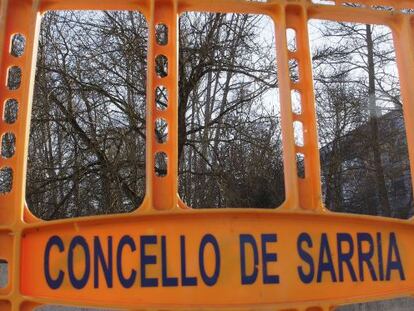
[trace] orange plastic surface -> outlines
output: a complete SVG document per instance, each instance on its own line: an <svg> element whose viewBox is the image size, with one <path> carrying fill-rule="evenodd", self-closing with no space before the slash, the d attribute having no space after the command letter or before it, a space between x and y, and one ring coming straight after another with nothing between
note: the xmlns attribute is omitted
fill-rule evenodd
<svg viewBox="0 0 414 311"><path fill-rule="evenodd" d="M16 152L11 159L0 158L0 168L9 167L13 172L13 189L0 197L0 259L9 262L9 281L7 287L0 289L0 310L25 310L44 304L56 304L134 309L210 309L329 310L338 305L414 294L414 225L412 220L403 221L374 217L333 214L324 209L321 196L320 169L311 63L307 23L311 18L387 25L392 29L396 48L412 176L414 174L414 15L402 13L402 9L414 9L414 0L362 0L330 1L332 5L315 4L308 0L271 0L264 2L231 0L0 0L0 112L4 110L4 102L10 98L18 99L20 116L13 125L0 120L0 135L10 132L16 135ZM110 10L138 10L146 16L149 26L147 105L147 133L153 133L154 121L161 117L167 121L169 128L169 141L161 145L150 134L147 139L146 197L140 208L128 215L102 216L46 222L35 218L25 206L25 183L36 52L41 14L48 10ZM199 11L267 14L275 20L284 154L286 200L280 208L272 210L244 209L194 210L186 206L177 196L178 25L178 15L186 11ZM155 88L162 83L168 90L170 101L165 111L155 110ZM17 58L10 54L11 37L18 32L26 37L26 48L23 55ZM18 90L9 90L6 85L8 68L18 66L22 71L22 81ZM155 176L154 157L157 152L165 152L168 157L168 173L166 177ZM156 44L154 27L159 23L166 24L169 30L169 43L163 47ZM168 77L158 78L155 72L155 57L161 54L168 58ZM299 117L291 112L291 89L299 90L302 98L302 113ZM295 146L292 122L303 122L304 147ZM297 35L297 52L287 51L286 28L295 28ZM300 82L291 84L288 63L291 58L299 62ZM296 169L296 152L305 155L305 179L299 178ZM375 5L393 7L390 11L373 9ZM359 3L359 7L344 7L342 3Z"/></svg>

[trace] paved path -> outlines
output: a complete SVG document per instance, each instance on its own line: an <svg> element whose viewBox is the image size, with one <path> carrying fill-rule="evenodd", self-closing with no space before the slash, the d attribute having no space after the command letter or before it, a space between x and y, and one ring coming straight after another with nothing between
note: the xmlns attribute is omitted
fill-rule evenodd
<svg viewBox="0 0 414 311"><path fill-rule="evenodd" d="M414 298L401 298L403 299L398 299L387 301L378 302L362 304L356 304L339 308L336 310L345 311L414 311Z"/></svg>

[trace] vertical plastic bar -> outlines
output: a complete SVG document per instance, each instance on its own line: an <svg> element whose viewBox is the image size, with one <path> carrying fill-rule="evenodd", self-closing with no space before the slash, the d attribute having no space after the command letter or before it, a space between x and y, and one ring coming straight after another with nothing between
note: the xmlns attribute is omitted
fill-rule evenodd
<svg viewBox="0 0 414 311"><path fill-rule="evenodd" d="M318 145L318 139L316 121L316 114L313 85L312 70L307 23L308 19L306 10L303 5L288 5L286 8L287 22L287 26L294 29L296 33L297 50L290 53L291 59L296 61L298 66L299 78L297 83L291 82L291 88L300 92L301 96L302 110L301 114L295 119L303 124L303 137L304 143L303 147L296 146L297 153L303 153L305 157L305 177L299 179L300 204L302 209L318 210L322 210L320 178L320 163Z"/></svg>
<svg viewBox="0 0 414 311"><path fill-rule="evenodd" d="M287 44L286 33L286 19L285 10L275 6L276 14L274 15L275 21L275 27L277 53L278 77L280 97L281 115L283 153L284 155L284 172L286 197L286 201L284 207L287 209L293 209L299 207L298 179L295 155L294 134L292 125L293 123L290 90L289 67L288 61L289 57L286 48Z"/></svg>
<svg viewBox="0 0 414 311"><path fill-rule="evenodd" d="M4 0L0 1L0 69L1 67L1 63L3 50L1 47L5 46L4 45L5 28L6 24L6 20L8 4L8 0Z"/></svg>
<svg viewBox="0 0 414 311"><path fill-rule="evenodd" d="M410 164L412 178L414 178L414 90L413 86L414 68L414 17L410 16L400 16L399 23L394 28L394 45L396 50L397 60L397 64L399 72L402 98L403 104L403 109L407 140ZM414 183L412 183L413 191L414 193Z"/></svg>
<svg viewBox="0 0 414 311"><path fill-rule="evenodd" d="M154 209L161 210L171 209L177 207L177 193L178 183L177 179L178 171L178 133L178 115L177 111L178 105L177 81L178 71L177 64L178 60L177 39L177 9L175 1L156 0L153 4L153 9L152 18L150 22L149 40L150 44L149 52L148 73L149 80L148 97L149 103L148 107L151 125L148 128L149 130L147 138L151 140L150 144L151 148L148 155L147 160L149 164L149 173L151 184L149 189ZM164 110L158 110L156 106L156 99L155 94L157 87L165 87L168 94L168 107ZM165 142L160 142L155 133L157 120L162 120L167 123L168 135ZM167 35L168 41L164 44L160 44L157 40L156 25L165 25L167 28ZM156 159L166 155L166 172L162 172L157 166ZM166 68L160 65L164 65L166 59Z"/></svg>
<svg viewBox="0 0 414 311"><path fill-rule="evenodd" d="M22 107L25 107L21 111L21 121L19 130L22 138L20 142L17 142L16 149L22 150L18 160L21 168L18 172L17 177L17 181L21 181L19 185L21 194L18 205L20 213L19 217L19 221L23 220L27 214L31 214L26 205L26 179L30 125L32 105L37 58L38 42L38 38L40 30L41 17L39 11L40 0L33 0L31 10L27 7L27 17L28 21L27 25L26 52L26 58L23 71L26 75L26 79L24 80L22 102Z"/></svg>
<svg viewBox="0 0 414 311"><path fill-rule="evenodd" d="M38 1L32 1L10 0L7 7L4 24L1 58L0 77L0 102L1 106L0 131L1 138L6 133L12 133L15 137L14 153L8 158L0 157L0 168L9 170L12 174L12 180L10 188L6 193L0 196L0 221L4 224L8 224L14 233L1 232L0 237L2 247L9 265L9 284L7 288L10 299L9 307L13 310L19 310L22 299L20 292L20 254L20 240L25 198L25 182L28 142L29 123L35 68L35 60L37 41L37 32L39 27L38 8ZM12 124L6 123L3 117L3 111L6 101L12 99L18 102L18 119ZM25 46L21 56L12 53L13 37L17 34L25 37ZM13 87L10 78L14 70L19 70L20 74L14 75Z"/></svg>
<svg viewBox="0 0 414 311"><path fill-rule="evenodd" d="M7 133L15 134L15 153L9 158L0 158L0 168L9 169L12 174L12 182L10 191L0 197L0 204L2 208L0 212L0 219L6 219L12 223L18 223L22 221L25 199L25 182L27 155L29 125L34 76L35 70L35 59L37 43L37 32L39 28L39 21L36 1L25 1L11 0L7 10L7 15L0 73L0 96L1 110L2 112L6 101L12 99L17 101L18 105L18 117L15 123L11 124L7 124L1 116L0 121L0 135L2 136ZM23 35L26 41L22 56L17 56L11 54L12 39L15 34ZM9 77L13 69L17 69L21 72L20 82L14 88L9 85Z"/></svg>
<svg viewBox="0 0 414 311"><path fill-rule="evenodd" d="M0 105L2 111L7 100L12 99L17 101L19 106L19 116L14 124L7 124L3 119L3 115L0 119L0 134L11 133L16 137L14 154L9 158L0 158L0 168L10 170L12 177L11 190L0 197L0 204L5 207L1 209L0 218L11 223L17 223L21 221L23 212L27 151L27 145L29 124L28 119L30 112L31 97L33 88L34 68L34 63L33 51L36 39L35 38L38 27L37 10L37 5L29 1L20 1L14 0L9 2L7 12L6 25L4 35L4 41L0 73ZM22 55L18 57L11 54L12 39L17 33L25 37L26 44ZM20 83L15 87L8 85L9 77L13 69L18 69L21 73Z"/></svg>
<svg viewBox="0 0 414 311"><path fill-rule="evenodd" d="M11 19L13 18L13 14L18 15L13 5L13 1L6 1L6 3L1 5L2 24L0 26L2 26L0 36L1 43L0 78L0 140L3 135L11 130L3 119L3 113L5 104L7 100L11 95L7 87L8 71L12 65L9 53L10 49L11 41L10 35L12 32L13 27ZM15 192L17 192L13 188L13 179L12 180L10 186L4 184L0 198L0 225L12 225L15 217L16 211L14 203L16 197ZM13 177L13 169L11 159L5 159L0 156L0 173L3 177L8 179Z"/></svg>
<svg viewBox="0 0 414 311"><path fill-rule="evenodd" d="M14 261L13 252L13 241L9 230L0 230L0 263L7 263L8 267L7 283L5 287L0 289L0 310L11 310L11 302L7 300L7 296L11 293L13 284L10 275L10 268ZM3 54L7 52L5 48L8 44L5 43L6 32L7 28L7 23L6 23L9 4L9 0L4 0L0 2L0 70L4 71L6 68L2 66L3 62ZM7 214L11 211L7 207L7 200L2 194L0 197L0 227L12 229L11 226L10 227L13 217ZM0 94L0 132L2 132L2 128L4 105L4 100ZM1 165L0 169L2 169Z"/></svg>

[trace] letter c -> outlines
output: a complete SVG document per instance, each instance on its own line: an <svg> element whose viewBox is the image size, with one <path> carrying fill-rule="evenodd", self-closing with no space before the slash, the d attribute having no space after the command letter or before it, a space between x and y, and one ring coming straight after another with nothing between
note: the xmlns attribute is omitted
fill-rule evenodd
<svg viewBox="0 0 414 311"><path fill-rule="evenodd" d="M64 272L61 270L59 270L58 277L55 279L53 279L50 273L50 254L51 248L55 245L56 245L61 253L64 251L64 246L63 242L61 238L57 236L52 236L48 241L45 249L44 258L44 273L48 286L52 289L58 289L62 284L64 277Z"/></svg>
<svg viewBox="0 0 414 311"><path fill-rule="evenodd" d="M136 249L136 246L134 240L128 235L124 235L119 242L117 250L117 271L119 279L119 280L124 288L128 288L132 287L135 281L137 273L135 269L132 269L130 274L128 278L123 274L122 265L122 257L123 249L127 244L133 253Z"/></svg>

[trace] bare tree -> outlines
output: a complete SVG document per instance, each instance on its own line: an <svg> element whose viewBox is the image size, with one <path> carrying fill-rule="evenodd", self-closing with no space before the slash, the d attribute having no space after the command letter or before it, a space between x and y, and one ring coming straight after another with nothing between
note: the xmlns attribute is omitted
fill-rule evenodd
<svg viewBox="0 0 414 311"><path fill-rule="evenodd" d="M139 205L145 193L145 110L147 26L142 15L125 12L50 12L43 18L38 57L30 143L27 191L28 204L35 214L46 219L131 211ZM244 206L273 207L281 203L284 197L282 157L277 102L277 86L274 42L272 24L260 15L187 13L180 18L179 143L180 167L180 193L184 200L195 207ZM167 93L159 88L156 100L161 109L166 106ZM158 123L155 136L160 140L164 139L166 127Z"/></svg>
<svg viewBox="0 0 414 311"><path fill-rule="evenodd" d="M398 137L406 140L401 107L398 78L391 32L387 27L358 24L329 22L320 22L312 29L314 40L320 42L315 44L314 55L315 76L321 139L322 149L322 158L328 165L324 167L325 197L328 206L334 210L349 209L355 212L401 217L401 210L395 208L395 198L391 198L392 184L406 171L401 161L393 168L384 158L398 149L403 158L408 159L407 150L402 150L392 143ZM406 212L411 209L411 204L403 207ZM326 41L318 40L319 36Z"/></svg>

